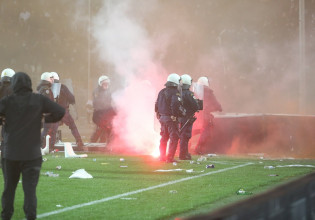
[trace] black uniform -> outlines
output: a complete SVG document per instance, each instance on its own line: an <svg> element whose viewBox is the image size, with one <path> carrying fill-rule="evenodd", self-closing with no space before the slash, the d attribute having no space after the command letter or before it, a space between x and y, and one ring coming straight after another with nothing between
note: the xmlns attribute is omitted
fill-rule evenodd
<svg viewBox="0 0 315 220"><path fill-rule="evenodd" d="M179 158L182 160L190 160L191 156L188 151L188 143L190 139L192 136L192 130L193 124L195 120L194 115L199 109L199 106L193 92L189 90L189 86L187 85L183 85L182 90L182 95L183 105L186 110L186 116L181 118L180 119L180 125L181 129L180 138L180 149Z"/></svg>
<svg viewBox="0 0 315 220"><path fill-rule="evenodd" d="M157 113L161 126L161 130L160 135L161 133L160 148L159 146L160 152L160 161L173 162L179 138L179 125L178 118L183 116L180 94L177 88L173 83L168 82L164 85L167 86L159 92L155 105L155 112ZM167 143L170 139L169 148L166 157L166 153Z"/></svg>
<svg viewBox="0 0 315 220"><path fill-rule="evenodd" d="M97 142L100 138L99 142L104 143L106 142L109 143L111 138L112 132L112 121L116 113L115 112L114 108L112 106L112 100L111 93L109 89L103 89L103 87L99 86L94 90L93 95L93 109L94 107L92 119L95 124L96 124L96 128L92 135L90 139L92 143L93 143Z"/></svg>
<svg viewBox="0 0 315 220"><path fill-rule="evenodd" d="M204 89L203 111L202 118L202 125L201 134L198 141L195 151L198 154L203 154L207 144L208 144L211 138L211 129L213 125L213 116L210 112L222 111L222 108L220 104L217 100L213 92L209 87L205 86Z"/></svg>
<svg viewBox="0 0 315 220"><path fill-rule="evenodd" d="M24 211L27 219L36 219L37 198L36 197L36 188L39 178L42 161L41 148L41 123L43 114L48 114L45 118L45 122L55 122L61 119L65 112L64 108L47 98L39 94L32 93L31 80L27 74L19 72L12 77L13 94L0 100L0 116L5 118L5 123L3 127L4 131L4 144L2 154L2 168L4 179L4 188L2 196L2 210L1 215L2 219L9 219L13 216L15 191L22 173L22 182L24 194Z"/></svg>
<svg viewBox="0 0 315 220"><path fill-rule="evenodd" d="M43 147L45 147L45 139L48 134L50 136L49 145L50 150L52 150L54 147L53 137L54 135L53 133L55 129L56 125L57 124L51 123L44 123L43 125L43 129L41 134ZM50 99L52 101L54 101L54 98L53 93L51 89L52 84L49 82L45 80L41 80L40 84L37 87L37 91L38 93L43 95Z"/></svg>
<svg viewBox="0 0 315 220"><path fill-rule="evenodd" d="M75 104L75 98L74 96L67 87L63 84L61 84L60 89L60 93L58 97L56 98L56 102L66 109L66 112L64 117L62 118L61 123L63 123L68 126L71 131L72 134L75 138L78 148L83 147L83 143L80 135L74 120L69 112L69 105L71 104ZM55 144L56 134L57 131L60 123L57 123L54 127L52 133L52 142L53 146Z"/></svg>
<svg viewBox="0 0 315 220"><path fill-rule="evenodd" d="M2 98L12 94L13 92L13 91L11 87L11 80L10 78L5 76L5 77L2 78L0 84L0 99L2 99ZM1 141L0 150L2 149L2 145L3 137L2 128L1 131Z"/></svg>

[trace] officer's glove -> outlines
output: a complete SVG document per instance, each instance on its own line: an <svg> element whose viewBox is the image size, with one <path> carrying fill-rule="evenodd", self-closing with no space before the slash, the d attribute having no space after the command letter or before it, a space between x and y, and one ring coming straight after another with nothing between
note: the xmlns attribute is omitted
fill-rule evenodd
<svg viewBox="0 0 315 220"><path fill-rule="evenodd" d="M171 116L172 121L176 121L176 117L175 116Z"/></svg>

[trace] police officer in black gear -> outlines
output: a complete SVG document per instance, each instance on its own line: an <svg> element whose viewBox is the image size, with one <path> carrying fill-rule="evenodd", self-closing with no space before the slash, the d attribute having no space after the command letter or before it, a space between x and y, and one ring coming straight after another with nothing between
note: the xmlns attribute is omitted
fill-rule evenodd
<svg viewBox="0 0 315 220"><path fill-rule="evenodd" d="M12 94L13 92L11 85L11 79L15 73L15 71L14 70L10 68L7 68L3 70L1 74L0 89L0 99L7 96ZM3 136L2 129L1 131L1 140L0 151L1 149Z"/></svg>
<svg viewBox="0 0 315 220"><path fill-rule="evenodd" d="M174 73L173 73L168 76L167 81L165 85L165 88L160 91L157 98L155 105L155 111L160 122L161 126L161 130L160 135L161 133L160 148L159 146L160 152L160 161L165 161L169 163L175 162L174 157L178 143L179 137L179 125L178 118L185 115L185 111L181 103L181 99L180 94L178 90L178 87L180 83L180 76ZM170 140L168 151L166 156L166 151L168 140Z"/></svg>
<svg viewBox="0 0 315 220"><path fill-rule="evenodd" d="M52 139L51 141L54 146L56 139L56 133L60 124L60 123L64 123L67 127L68 126L71 131L71 132L75 139L77 144L77 150L83 150L84 145L76 125L69 111L69 105L71 104L75 104L75 98L74 96L67 87L67 86L61 83L59 83L59 78L60 80L58 73L54 72L52 72L52 73L54 80L53 87L56 85L57 89L55 97L55 101L60 105L66 109L65 115L64 116L60 122L55 124L52 134ZM53 92L53 94L55 90L53 88Z"/></svg>
<svg viewBox="0 0 315 220"><path fill-rule="evenodd" d="M0 85L0 99L4 97L13 93L13 91L11 87L11 79L15 73L15 71L9 68L2 70Z"/></svg>
<svg viewBox="0 0 315 220"><path fill-rule="evenodd" d="M181 76L182 82L182 97L183 105L186 110L186 114L185 116L180 118L180 148L179 159L182 160L191 160L191 156L188 151L188 145L189 141L192 136L192 130L193 124L195 120L194 114L200 109L197 99L195 97L193 92L189 90L192 83L192 79L189 75L185 74Z"/></svg>

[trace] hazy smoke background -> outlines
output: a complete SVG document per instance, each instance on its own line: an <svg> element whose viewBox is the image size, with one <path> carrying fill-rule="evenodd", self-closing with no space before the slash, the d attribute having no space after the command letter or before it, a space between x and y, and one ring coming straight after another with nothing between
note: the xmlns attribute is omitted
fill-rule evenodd
<svg viewBox="0 0 315 220"><path fill-rule="evenodd" d="M115 122L116 130L127 135L120 137L122 141L142 146L150 144L156 133L152 131L154 114L153 109L157 92L163 87L167 74L174 72L181 74L188 73L195 79L204 75L212 78L212 87L223 107L224 113L262 113L295 114L299 113L299 0L234 0L146 0L111 1L107 0L60 0L50 1L34 0L30 1L0 0L0 69L11 67L16 70L23 70L30 74L35 88L43 71L55 71L61 74L61 79L72 79L77 102L78 114L84 121L87 116L85 105L97 83L98 77L103 74L109 75L112 81L112 90L120 113ZM315 77L314 73L315 35L315 0L305 0L306 72L306 114L315 114L315 104L313 100ZM137 139L134 133L143 134L143 139Z"/></svg>

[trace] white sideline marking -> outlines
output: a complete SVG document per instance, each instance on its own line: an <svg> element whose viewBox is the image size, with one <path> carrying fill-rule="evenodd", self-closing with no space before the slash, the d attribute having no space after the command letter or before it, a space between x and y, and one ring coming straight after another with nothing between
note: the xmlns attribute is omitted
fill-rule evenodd
<svg viewBox="0 0 315 220"><path fill-rule="evenodd" d="M124 197L143 192L155 189L174 184L193 179L205 176L223 172L230 170L239 168L253 164L254 163L248 163L244 164L219 170L218 170L211 172L202 174L195 176L183 178L181 179L168 182L154 186L149 187L129 192L109 197L98 200L93 201L86 203L76 205L69 207L68 207L54 211L41 214L37 215L37 218L42 218L53 215L83 207L92 205L120 198Z"/></svg>

